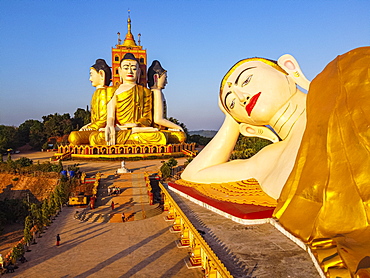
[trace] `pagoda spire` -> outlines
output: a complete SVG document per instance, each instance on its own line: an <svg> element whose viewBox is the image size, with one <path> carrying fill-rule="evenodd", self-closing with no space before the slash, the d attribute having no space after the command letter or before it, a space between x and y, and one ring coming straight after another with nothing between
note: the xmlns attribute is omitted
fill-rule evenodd
<svg viewBox="0 0 370 278"><path fill-rule="evenodd" d="M145 49L141 45L141 34L138 35L138 44L136 43L133 34L132 36L131 25L130 10L128 10L127 29L127 33L124 38L124 34L117 33L118 37L118 44L115 45L115 47L112 47L112 73L113 71L112 79L112 83L115 86L121 84L119 73L120 62L124 56L128 53L133 54L139 63L139 65L141 72L146 73L147 71L147 54ZM147 79L146 74L141 74L140 77L139 84L146 85L147 83Z"/></svg>
<svg viewBox="0 0 370 278"><path fill-rule="evenodd" d="M124 41L123 46L128 47L133 47L137 46L137 45L131 32L131 24L130 13L130 9L128 12L127 28L128 30Z"/></svg>

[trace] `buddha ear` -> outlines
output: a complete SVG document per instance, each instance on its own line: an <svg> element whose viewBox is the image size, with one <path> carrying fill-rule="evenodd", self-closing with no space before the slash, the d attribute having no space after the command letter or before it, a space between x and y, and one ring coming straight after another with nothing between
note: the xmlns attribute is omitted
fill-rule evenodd
<svg viewBox="0 0 370 278"><path fill-rule="evenodd" d="M272 131L268 128L264 126L257 126L244 123L239 124L239 130L242 135L248 137L257 137L261 138L266 139L274 143L279 142L279 139L277 135Z"/></svg>
<svg viewBox="0 0 370 278"><path fill-rule="evenodd" d="M154 74L153 77L155 86L156 85L157 85L158 80L159 76L158 74Z"/></svg>
<svg viewBox="0 0 370 278"><path fill-rule="evenodd" d="M120 65L118 68L119 77L120 81L121 84L123 81L121 76L122 74L122 70Z"/></svg>
<svg viewBox="0 0 370 278"><path fill-rule="evenodd" d="M101 77L104 81L105 77L105 73L104 70L99 70L98 75L99 73L100 79Z"/></svg>
<svg viewBox="0 0 370 278"><path fill-rule="evenodd" d="M138 84L140 80L141 70L139 66L137 69L137 82Z"/></svg>
<svg viewBox="0 0 370 278"><path fill-rule="evenodd" d="M299 65L295 58L291 55L289 54L285 54L278 59L278 65L286 71L289 75L295 82L298 85L304 89L307 90L309 89L310 81L306 78L301 70Z"/></svg>

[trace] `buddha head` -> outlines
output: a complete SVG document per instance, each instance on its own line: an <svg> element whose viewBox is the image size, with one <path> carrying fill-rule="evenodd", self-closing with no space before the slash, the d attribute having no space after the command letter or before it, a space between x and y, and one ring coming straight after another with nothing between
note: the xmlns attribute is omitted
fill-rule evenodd
<svg viewBox="0 0 370 278"><path fill-rule="evenodd" d="M251 58L242 60L235 64L226 74L221 82L219 100L222 108L234 118L237 122L255 125L269 125L272 118L289 100L296 92L297 88L297 84L304 88L309 86L305 82L309 82L302 73L296 60L290 55L285 55L280 58L278 62L272 60L261 58Z"/></svg>
<svg viewBox="0 0 370 278"><path fill-rule="evenodd" d="M111 81L111 70L109 66L107 64L104 59L97 59L94 65L91 66L90 71L90 80L92 84L92 86L96 87L100 87L109 86L109 85Z"/></svg>
<svg viewBox="0 0 370 278"><path fill-rule="evenodd" d="M167 83L167 71L163 68L158 60L154 60L148 70L148 82L149 88L154 89L164 89Z"/></svg>
<svg viewBox="0 0 370 278"><path fill-rule="evenodd" d="M139 79L140 75L140 70L139 63L135 57L132 53L126 53L122 59L120 63L120 67L118 68L120 77L122 83L137 83Z"/></svg>

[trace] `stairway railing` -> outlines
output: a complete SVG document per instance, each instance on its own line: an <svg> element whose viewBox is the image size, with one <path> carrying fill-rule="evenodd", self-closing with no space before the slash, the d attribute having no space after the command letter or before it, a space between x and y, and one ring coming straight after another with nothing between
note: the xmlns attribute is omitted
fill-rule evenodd
<svg viewBox="0 0 370 278"><path fill-rule="evenodd" d="M162 183L159 183L164 201L164 210L169 212L165 220L173 221L173 225L171 229L171 232L179 233L179 240L177 244L179 248L189 248L189 257L186 263L189 268L196 267L202 267L205 272L205 277L212 278L233 277L200 234L177 204Z"/></svg>

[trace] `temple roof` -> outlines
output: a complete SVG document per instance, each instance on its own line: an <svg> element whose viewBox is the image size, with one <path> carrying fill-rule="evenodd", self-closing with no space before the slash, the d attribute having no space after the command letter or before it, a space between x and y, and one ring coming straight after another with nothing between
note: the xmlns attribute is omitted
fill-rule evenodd
<svg viewBox="0 0 370 278"><path fill-rule="evenodd" d="M126 36L124 40L123 46L128 47L136 47L137 45L131 32L131 20L129 16L127 22L128 30Z"/></svg>

